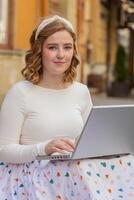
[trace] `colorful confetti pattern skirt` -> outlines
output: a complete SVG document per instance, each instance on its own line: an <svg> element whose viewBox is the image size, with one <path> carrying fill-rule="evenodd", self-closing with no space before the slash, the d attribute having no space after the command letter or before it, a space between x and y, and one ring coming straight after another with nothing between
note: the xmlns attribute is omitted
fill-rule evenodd
<svg viewBox="0 0 134 200"><path fill-rule="evenodd" d="M72 161L58 161L52 162L43 160L41 161L34 161L30 163L24 164L7 164L3 162L0 162L0 200L134 200L134 157L130 155L125 157L106 159L91 159Z"/></svg>

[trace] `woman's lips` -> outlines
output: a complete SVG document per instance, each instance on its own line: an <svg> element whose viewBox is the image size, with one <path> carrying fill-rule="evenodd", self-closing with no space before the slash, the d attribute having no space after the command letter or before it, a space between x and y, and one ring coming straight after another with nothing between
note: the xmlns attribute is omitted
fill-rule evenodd
<svg viewBox="0 0 134 200"><path fill-rule="evenodd" d="M60 64L64 64L66 62L61 62L57 61L59 62L55 62L53 63Z"/></svg>

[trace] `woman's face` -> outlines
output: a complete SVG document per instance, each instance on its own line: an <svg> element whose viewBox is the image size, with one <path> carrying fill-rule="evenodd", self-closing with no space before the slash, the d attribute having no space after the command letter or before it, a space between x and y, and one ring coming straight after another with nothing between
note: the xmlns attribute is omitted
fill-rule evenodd
<svg viewBox="0 0 134 200"><path fill-rule="evenodd" d="M45 75L50 75L63 76L64 72L69 68L71 63L74 51L74 44L73 39L69 32L66 31L66 30L62 30L53 34L47 38L44 42L42 51L42 55L43 71Z"/></svg>

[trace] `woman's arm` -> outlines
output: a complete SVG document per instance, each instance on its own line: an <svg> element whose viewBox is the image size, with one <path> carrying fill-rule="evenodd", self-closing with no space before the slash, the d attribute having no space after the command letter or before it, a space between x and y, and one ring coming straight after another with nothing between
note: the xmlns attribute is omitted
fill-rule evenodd
<svg viewBox="0 0 134 200"><path fill-rule="evenodd" d="M21 163L30 162L33 160L35 160L37 155L44 155L45 153L44 148L47 143L48 142L35 145L21 145L19 144L24 121L24 120L26 116L26 112L25 97L19 86L16 83L8 92L4 99L3 103L2 104L0 114L0 161L8 162L13 163Z"/></svg>
<svg viewBox="0 0 134 200"><path fill-rule="evenodd" d="M85 89L83 97L83 103L84 101L83 105L82 116L84 124L86 123L87 119L93 105L92 102L89 90L86 85L85 88Z"/></svg>

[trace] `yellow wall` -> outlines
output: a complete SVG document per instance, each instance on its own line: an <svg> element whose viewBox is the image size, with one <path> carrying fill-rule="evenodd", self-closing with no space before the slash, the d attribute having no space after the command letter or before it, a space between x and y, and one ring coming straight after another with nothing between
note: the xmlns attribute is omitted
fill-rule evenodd
<svg viewBox="0 0 134 200"><path fill-rule="evenodd" d="M107 24L106 20L102 20L100 17L101 11L102 13L103 8L98 0L93 0L95 1L91 1L92 6L91 13L91 21L90 38L92 42L93 46L93 62L96 63L105 63L106 55L106 45L107 39L106 30L107 32L106 27Z"/></svg>
<svg viewBox="0 0 134 200"><path fill-rule="evenodd" d="M12 85L19 80L23 79L22 78L20 71L24 66L24 53L22 52L21 51L18 55L17 51L13 53L6 51L2 54L0 54L0 71L3 73L0 73L0 104L6 92L11 86Z"/></svg>
<svg viewBox="0 0 134 200"><path fill-rule="evenodd" d="M24 0L20 1L16 0L15 8L16 12L15 19L15 39L14 37L15 43L15 48L20 49L27 49L28 47L28 41L31 34L31 32L36 22L36 1L34 0Z"/></svg>
<svg viewBox="0 0 134 200"><path fill-rule="evenodd" d="M106 63L107 45L107 19L103 19L100 17L101 13L105 13L105 15L108 15L107 10L105 7L100 4L100 1L96 0L92 1L91 2L91 22L90 31L90 35L89 37L93 45L93 50L92 55L93 63L97 63L104 64ZM112 16L112 20L111 22L112 24L110 32L111 32L111 63L115 62L114 61L116 48L117 45L116 40L117 39L116 32L116 6L114 6Z"/></svg>
<svg viewBox="0 0 134 200"><path fill-rule="evenodd" d="M29 38L31 35L33 29L41 16L47 14L47 8L46 10L47 1L27 0L16 0L15 3L15 29L14 44L14 48L17 49L27 49L29 46ZM45 13L42 13L43 12Z"/></svg>

